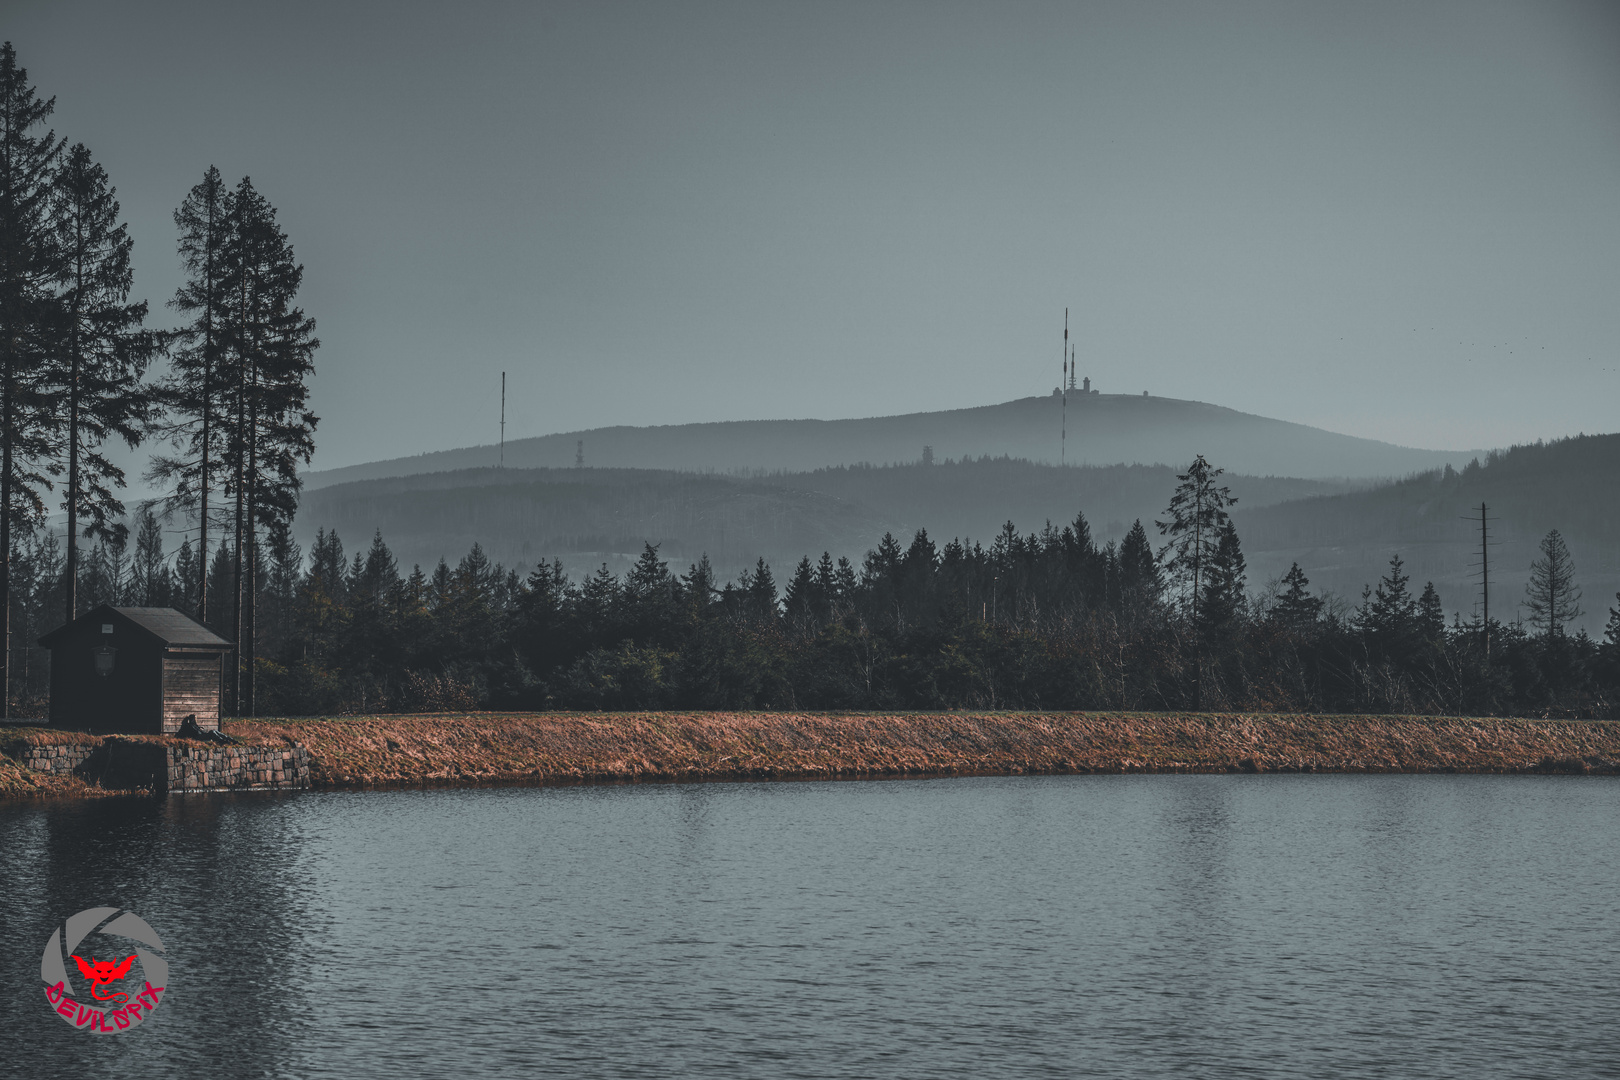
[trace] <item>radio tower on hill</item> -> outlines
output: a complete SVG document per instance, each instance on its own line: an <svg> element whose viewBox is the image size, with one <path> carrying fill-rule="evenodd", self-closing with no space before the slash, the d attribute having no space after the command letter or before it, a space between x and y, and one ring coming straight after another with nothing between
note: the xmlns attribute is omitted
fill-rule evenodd
<svg viewBox="0 0 1620 1080"><path fill-rule="evenodd" d="M1069 344L1068 321L1068 307L1065 312L1062 359L1062 377L1060 384L1062 403L1062 430L1060 438L1060 464L1066 465L1066 407L1068 388L1071 381L1071 353Z"/></svg>

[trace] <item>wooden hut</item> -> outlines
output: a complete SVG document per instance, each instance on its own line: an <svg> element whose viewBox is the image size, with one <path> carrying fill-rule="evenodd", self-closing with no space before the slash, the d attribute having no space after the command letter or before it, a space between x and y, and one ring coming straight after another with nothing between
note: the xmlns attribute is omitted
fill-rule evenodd
<svg viewBox="0 0 1620 1080"><path fill-rule="evenodd" d="M105 604L41 637L38 643L51 651L50 721L53 726L103 733L173 734L190 716L202 730L218 729L225 659L233 645L195 620L174 608L116 607Z"/></svg>

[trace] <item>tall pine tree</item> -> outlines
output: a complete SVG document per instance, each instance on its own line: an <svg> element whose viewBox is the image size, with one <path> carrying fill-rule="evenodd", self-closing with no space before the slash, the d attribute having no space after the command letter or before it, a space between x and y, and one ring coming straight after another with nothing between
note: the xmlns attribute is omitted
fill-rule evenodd
<svg viewBox="0 0 1620 1080"><path fill-rule="evenodd" d="M115 492L125 484L124 471L101 450L109 436L119 436L131 449L140 444L153 401L142 381L148 363L159 347L158 337L142 328L148 310L145 302L130 303L132 242L125 226L118 221L119 205L107 176L82 143L74 145L55 177L56 313L52 329L51 385L64 427L66 481L62 504L67 516L65 620L76 618L79 537L124 543L128 530L121 520L125 509Z"/></svg>
<svg viewBox="0 0 1620 1080"><path fill-rule="evenodd" d="M308 384L318 341L313 335L315 324L295 303L303 272L270 204L243 178L232 197L231 237L226 256L229 309L228 409L224 446L231 463L227 488L234 497L235 561L234 639L238 645L238 659L230 685L234 711L251 715L254 710L256 565L262 560L256 539L260 528L286 527L295 512L300 484L297 466L310 460L317 417L307 409Z"/></svg>
<svg viewBox="0 0 1620 1080"><path fill-rule="evenodd" d="M38 132L54 109L54 98L41 100L20 65L10 41L0 45L0 619L4 620L0 657L0 717L9 716L11 673L12 558L17 526L27 528L44 516L43 491L50 486L46 471L54 419L44 381L48 353L46 328L57 255L50 220L54 174L65 142L50 132Z"/></svg>
<svg viewBox="0 0 1620 1080"><path fill-rule="evenodd" d="M1206 576L1219 557L1219 548L1231 522L1225 508L1237 502L1227 487L1216 482L1225 470L1211 467L1202 455L1198 455L1185 473L1177 476L1179 482L1168 508L1169 521L1155 522L1161 534L1169 538L1159 556L1171 555L1165 565L1173 581L1180 583L1189 624L1196 629L1202 628L1201 606L1206 600ZM1194 651L1194 708L1201 708L1203 689L1202 655L1196 645Z"/></svg>
<svg viewBox="0 0 1620 1080"><path fill-rule="evenodd" d="M198 531L197 553L189 572L195 578L182 583L182 591L195 597L195 615L206 623L211 617L208 572L209 536L214 512L210 497L219 484L221 423L220 409L231 296L226 258L232 235L232 196L217 168L211 167L173 214L179 237L179 252L187 277L168 306L191 320L176 331L168 376L157 389L169 419L163 431L178 454L155 457L147 478L171 486L168 509L195 515Z"/></svg>

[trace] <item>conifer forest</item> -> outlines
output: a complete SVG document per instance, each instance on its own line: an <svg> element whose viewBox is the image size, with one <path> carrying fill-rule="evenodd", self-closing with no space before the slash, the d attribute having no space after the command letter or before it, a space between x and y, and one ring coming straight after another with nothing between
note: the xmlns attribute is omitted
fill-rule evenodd
<svg viewBox="0 0 1620 1080"><path fill-rule="evenodd" d="M187 277L162 318L132 297L132 247L111 179L88 148L49 129L52 100L38 95L9 43L0 52L0 605L8 620L1 678L10 715L39 715L48 689L47 655L34 644L39 635L99 604L179 607L237 645L224 696L236 714L284 715L480 709L1015 709L1258 710L1614 717L1620 696L1620 597L1601 640L1567 629L1581 611L1578 571L1551 520L1526 595L1500 598L1504 618L1446 621L1435 587L1410 580L1398 554L1355 603L1319 596L1298 563L1279 582L1250 583L1222 472L1200 456L1178 474L1161 519L1135 522L1121 543L1096 544L1084 514L1025 533L1010 520L989 543L884 534L860 562L809 553L790 569L760 560L736 581L718 581L707 559L672 568L649 542L631 571L571 580L554 560L521 577L472 548L454 565L400 567L380 533L355 552L324 530L305 553L290 530L318 423L307 402L318 341L298 298L303 270L270 202L246 176L231 181L213 166L175 200L175 245ZM156 448L146 480L165 494L126 506L127 477L108 450L116 444Z"/></svg>

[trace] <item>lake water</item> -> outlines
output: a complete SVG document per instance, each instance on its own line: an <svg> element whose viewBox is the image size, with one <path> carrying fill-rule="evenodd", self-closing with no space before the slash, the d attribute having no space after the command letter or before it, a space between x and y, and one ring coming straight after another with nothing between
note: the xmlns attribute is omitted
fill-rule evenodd
<svg viewBox="0 0 1620 1080"><path fill-rule="evenodd" d="M56 1077L487 1075L848 1077L1125 1076L1613 1076L1620 1072L1620 781L1583 777L1245 776L1050 777L211 796L0 805L0 1072ZM172 987L149 1023L118 1036L92 1036L48 1013L38 963L49 933L69 914L103 904L135 910L164 938Z"/></svg>

